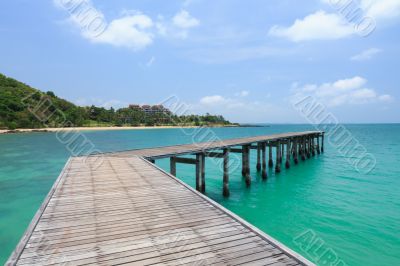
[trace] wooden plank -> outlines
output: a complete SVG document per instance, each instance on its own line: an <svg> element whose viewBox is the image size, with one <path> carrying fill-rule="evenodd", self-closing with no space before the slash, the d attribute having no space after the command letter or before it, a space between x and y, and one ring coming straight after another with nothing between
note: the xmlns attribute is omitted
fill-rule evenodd
<svg viewBox="0 0 400 266"><path fill-rule="evenodd" d="M15 265L18 261L18 260L29 240L35 228L39 222L41 217L49 202L61 181L71 162L71 157L67 162L64 168L55 182L47 196L39 209L35 215L26 231L20 241L16 248L11 255L9 259L6 263L5 265L9 266L10 265Z"/></svg>

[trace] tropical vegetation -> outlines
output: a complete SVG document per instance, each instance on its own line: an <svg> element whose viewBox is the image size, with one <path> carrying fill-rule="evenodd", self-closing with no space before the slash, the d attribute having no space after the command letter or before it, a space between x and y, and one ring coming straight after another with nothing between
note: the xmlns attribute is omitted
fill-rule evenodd
<svg viewBox="0 0 400 266"><path fill-rule="evenodd" d="M89 126L93 127L100 126L147 126L170 125L182 126L223 125L232 125L229 121L225 120L223 116L212 115L207 113L206 115L191 115L179 116L169 112L149 114L140 109L127 107L118 109L93 106L78 106L64 99L57 97L52 91L43 92L16 80L0 74L0 129L17 129L29 128L36 129L50 127L83 127Z"/></svg>

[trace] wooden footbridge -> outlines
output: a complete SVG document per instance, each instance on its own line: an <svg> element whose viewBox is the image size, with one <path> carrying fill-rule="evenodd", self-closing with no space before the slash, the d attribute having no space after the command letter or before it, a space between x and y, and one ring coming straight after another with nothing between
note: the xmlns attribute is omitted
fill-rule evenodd
<svg viewBox="0 0 400 266"><path fill-rule="evenodd" d="M257 149L257 170L262 172L263 179L267 179L267 147L269 151L268 167L273 167L273 148L275 153L275 170L279 173L285 156L285 167L289 168L292 161L296 164L300 158L304 160L322 152L324 147L324 132L301 132L227 140L159 148L136 150L82 157L70 158L6 265L275 265L314 265L307 260L202 194L205 190L205 157L212 157L223 161L222 193L229 197L229 153L242 153L242 172L247 184L251 184L249 160L250 149ZM177 163L187 163L196 165L196 191L175 177ZM171 175L154 165L154 161L163 158L171 158ZM196 158L187 158L192 154Z"/></svg>

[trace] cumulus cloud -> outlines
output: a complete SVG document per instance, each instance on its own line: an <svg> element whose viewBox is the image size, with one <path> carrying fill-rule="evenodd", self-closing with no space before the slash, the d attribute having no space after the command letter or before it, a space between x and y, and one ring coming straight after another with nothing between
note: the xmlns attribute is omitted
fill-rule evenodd
<svg viewBox="0 0 400 266"><path fill-rule="evenodd" d="M327 106L334 107L349 104L365 104L375 102L389 102L393 100L393 97L387 94L380 95L375 89L368 88L366 87L367 81L366 79L358 76L352 78L340 80L331 83L315 84L308 84L300 87L298 84L294 84L293 91L292 100L296 101L310 95L315 97L319 101Z"/></svg>
<svg viewBox="0 0 400 266"><path fill-rule="evenodd" d="M185 10L182 10L174 16L172 20L174 25L179 28L187 29L195 27L200 25L200 24L199 20L193 17Z"/></svg>
<svg viewBox="0 0 400 266"><path fill-rule="evenodd" d="M211 96L206 96L200 99L200 103L206 105L212 105L224 103L228 101L228 100L223 97L224 96L218 95L215 95Z"/></svg>
<svg viewBox="0 0 400 266"><path fill-rule="evenodd" d="M283 104L275 101L271 102L265 99L253 100L243 97L235 96L212 95L210 96L206 96L202 98L196 103L190 105L190 111L194 113L202 113L206 110L211 113L220 114L229 119L236 122L249 123L263 123L268 122L273 123L294 122L300 117L295 111Z"/></svg>
<svg viewBox="0 0 400 266"><path fill-rule="evenodd" d="M316 13L309 15L302 19L297 19L294 24L288 27L284 27L275 25L270 30L268 34L272 36L283 37L295 42L305 41L310 40L327 40L338 39L346 37L352 35L354 31L353 27L337 14L330 14L323 11L317 11Z"/></svg>
<svg viewBox="0 0 400 266"><path fill-rule="evenodd" d="M365 11L366 16L369 16L377 20L385 20L394 18L400 16L400 0L361 0L360 3L361 8Z"/></svg>
<svg viewBox="0 0 400 266"><path fill-rule="evenodd" d="M358 54L351 57L350 59L353 61L366 61L372 59L373 57L374 56L383 51L380 49L375 48L371 48L366 50L365 50Z"/></svg>
<svg viewBox="0 0 400 266"><path fill-rule="evenodd" d="M162 16L158 16L158 21L156 25L159 34L164 37L168 38L177 39L187 39L190 29L200 26L200 21L192 16L187 10L182 10L173 16L171 20L166 19Z"/></svg>
<svg viewBox="0 0 400 266"><path fill-rule="evenodd" d="M379 23L400 17L400 0L371 0L349 1L325 0L321 0L322 2L330 5L336 12L332 13L328 13L322 10L316 12L308 15L302 19L297 19L291 26L282 26L274 25L268 33L272 36L284 37L294 42L298 42L312 40L328 40L345 38L356 33L366 36L374 30L377 22Z"/></svg>
<svg viewBox="0 0 400 266"><path fill-rule="evenodd" d="M145 15L139 13L135 15L126 16L118 19L113 20L102 34L94 38L91 38L91 41L98 43L103 43L110 44L117 47L124 47L129 48L136 51L145 48L153 43L154 36L150 31L153 26L153 22L151 18Z"/></svg>
<svg viewBox="0 0 400 266"><path fill-rule="evenodd" d="M165 20L163 16L159 16L155 21L150 17L138 11L125 10L120 17L113 20L107 23L104 14L94 6L91 0L84 1L84 4L77 5L76 1L53 0L56 6L63 9L68 12L70 16L68 20L76 27L80 29L82 36L94 43L102 43L112 45L116 47L121 47L128 48L134 51L139 51L151 45L157 36L166 36L176 38L185 39L188 35L189 30L200 25L200 21L189 14L186 10L182 10L170 19Z"/></svg>
<svg viewBox="0 0 400 266"><path fill-rule="evenodd" d="M390 20L395 18L400 17L400 0L361 0L352 2L350 1L324 0L320 0L324 3L328 4L340 12L345 16L349 18L354 18L360 15L364 17L368 17L373 19L379 22Z"/></svg>

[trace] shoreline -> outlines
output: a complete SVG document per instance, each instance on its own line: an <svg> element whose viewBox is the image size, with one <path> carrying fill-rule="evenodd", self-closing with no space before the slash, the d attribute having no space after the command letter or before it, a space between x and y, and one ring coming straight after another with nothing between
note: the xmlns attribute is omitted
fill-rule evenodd
<svg viewBox="0 0 400 266"><path fill-rule="evenodd" d="M0 134L8 134L31 133L51 133L63 131L102 131L125 130L135 130L158 129L168 129L191 128L199 128L202 126L142 126L134 127L128 126L130 127L79 127L57 128L50 128L30 129L26 129L4 130L0 130ZM239 127L234 125L212 125L207 127L214 128L235 127Z"/></svg>

